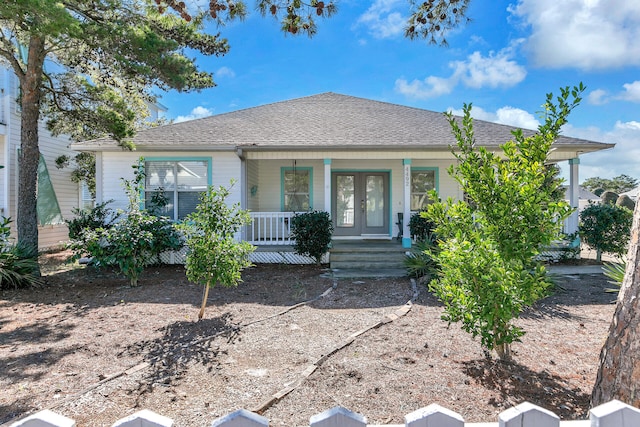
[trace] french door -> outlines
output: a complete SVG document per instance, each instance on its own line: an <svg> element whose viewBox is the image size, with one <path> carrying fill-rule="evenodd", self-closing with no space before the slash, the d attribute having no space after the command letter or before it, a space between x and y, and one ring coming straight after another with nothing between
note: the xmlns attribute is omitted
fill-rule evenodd
<svg viewBox="0 0 640 427"><path fill-rule="evenodd" d="M389 235L389 174L385 172L333 172L332 177L332 216L334 224L334 235L339 236Z"/></svg>

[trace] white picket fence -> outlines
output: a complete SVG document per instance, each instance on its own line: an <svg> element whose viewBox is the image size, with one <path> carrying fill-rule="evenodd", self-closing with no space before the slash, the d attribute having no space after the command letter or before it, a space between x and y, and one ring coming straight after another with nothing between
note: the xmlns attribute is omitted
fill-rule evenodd
<svg viewBox="0 0 640 427"><path fill-rule="evenodd" d="M561 421L557 415L550 411L527 402L506 410L499 415L497 423L465 423L462 416L436 404L420 409L405 416L405 424L380 426L368 425L365 417L341 407L335 407L310 418L310 427L457 427L640 427L640 410L617 400L614 400L590 410L590 420L574 421ZM239 410L214 421L210 427L266 427L270 424L267 418L246 410ZM49 410L43 410L13 424L12 427L75 427L75 421ZM169 427L174 425L171 419L147 410L143 410L114 423L112 427Z"/></svg>

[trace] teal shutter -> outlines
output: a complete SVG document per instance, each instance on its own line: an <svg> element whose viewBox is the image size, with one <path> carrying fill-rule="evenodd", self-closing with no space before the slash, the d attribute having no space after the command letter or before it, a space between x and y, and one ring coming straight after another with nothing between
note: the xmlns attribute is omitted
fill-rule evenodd
<svg viewBox="0 0 640 427"><path fill-rule="evenodd" d="M64 222L56 195L48 171L43 155L40 155L38 169L37 209L38 220L40 225L46 225L59 224Z"/></svg>

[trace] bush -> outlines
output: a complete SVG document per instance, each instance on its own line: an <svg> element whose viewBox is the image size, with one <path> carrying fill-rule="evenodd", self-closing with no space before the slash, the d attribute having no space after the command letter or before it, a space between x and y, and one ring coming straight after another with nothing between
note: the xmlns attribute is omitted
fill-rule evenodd
<svg viewBox="0 0 640 427"><path fill-rule="evenodd" d="M135 177L134 181L123 180L124 186L129 199L129 205L128 212L118 212L119 220L112 224L107 221L102 227L91 228L109 216L104 204L100 205L85 217L84 223L88 226L81 230L71 242L70 247L74 252L72 259L78 259L83 256L88 255L92 257L96 266L114 265L118 267L121 273L129 279L131 286L137 286L138 280L145 267L158 262L160 254L166 251L180 249L184 244L181 236L169 218L157 216L139 208L141 200L140 186L144 179L144 173L138 166L134 166L135 172ZM78 220L78 226L84 222Z"/></svg>
<svg viewBox="0 0 640 427"><path fill-rule="evenodd" d="M601 261L601 256L602 252L610 253L621 256L626 250L630 237L630 233L633 217L633 212L626 208L618 206L614 204L591 204L580 213L580 235L586 244L597 251L597 261Z"/></svg>
<svg viewBox="0 0 640 427"><path fill-rule="evenodd" d="M627 195L620 195L617 200L615 204L619 206L624 207L632 211L635 209L635 202Z"/></svg>
<svg viewBox="0 0 640 427"><path fill-rule="evenodd" d="M38 273L38 265L37 258L30 256L12 243L10 236L10 226L11 220L2 216L0 219L0 290L11 287L16 288L24 286L42 285L42 280Z"/></svg>
<svg viewBox="0 0 640 427"><path fill-rule="evenodd" d="M618 194L612 191L604 191L600 196L603 205L604 204L615 204L619 196Z"/></svg>
<svg viewBox="0 0 640 427"><path fill-rule="evenodd" d="M412 238L419 242L425 241L429 241L433 240L432 235L435 228L435 224L425 217L421 210L420 212L413 213L410 218L409 225L410 233Z"/></svg>
<svg viewBox="0 0 640 427"><path fill-rule="evenodd" d="M314 211L295 215L291 221L291 237L295 239L294 250L299 254L312 257L319 266L323 254L329 250L333 231L333 225L328 212L320 211Z"/></svg>
<svg viewBox="0 0 640 427"><path fill-rule="evenodd" d="M109 201L99 204L90 210L76 208L73 210L74 218L70 220L65 220L69 231L69 238L73 240L79 238L84 230L95 230L99 228L109 229L118 216L107 206L112 200Z"/></svg>
<svg viewBox="0 0 640 427"><path fill-rule="evenodd" d="M594 190L593 193L594 194L599 197L605 192L605 189L600 187Z"/></svg>
<svg viewBox="0 0 640 427"><path fill-rule="evenodd" d="M437 250L435 242L429 238L423 241L418 241L416 245L412 247L412 251L404 258L404 265L409 276L420 280L424 283L429 283L437 274L438 266L432 255L432 251Z"/></svg>

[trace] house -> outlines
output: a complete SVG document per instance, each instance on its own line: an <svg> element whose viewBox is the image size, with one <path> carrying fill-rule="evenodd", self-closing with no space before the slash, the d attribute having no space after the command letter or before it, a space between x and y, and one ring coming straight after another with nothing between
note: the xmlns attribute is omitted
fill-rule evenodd
<svg viewBox="0 0 640 427"><path fill-rule="evenodd" d="M58 247L68 240L68 231L63 219L72 217L72 209L85 204L83 197L88 192L81 192L79 184L71 182L71 172L70 168L58 169L54 160L59 156L65 154L72 156L78 153L69 149L69 139L65 137L53 137L46 129L43 120L39 128L39 143L41 155L38 171L38 193L39 249L45 249ZM9 69L0 65L0 163L3 167L0 171L0 216L13 218L12 236L16 238L16 229L18 181L18 152L20 148L21 120L18 101L19 87L17 76Z"/></svg>
<svg viewBox="0 0 640 427"><path fill-rule="evenodd" d="M132 166L142 155L146 171L145 197L149 199L156 191L164 191L170 202L165 213L173 219L182 219L197 205L198 193L208 185L228 186L231 179L236 181L229 201L251 211L253 223L243 231L242 238L261 247L289 245L288 225L292 213L313 209L329 211L334 222L336 240L391 240L400 235L403 248L412 246L406 219L426 202L426 193L435 188L442 197L462 198L463 194L456 182L446 172L454 160L449 146L454 142L448 122L442 113L333 93L322 94L284 101L186 122L177 123L140 131L134 139L137 149L133 152L122 151L112 139L100 139L71 145L73 149L95 152L97 157L97 202L114 199L114 207L126 208L127 200L117 177L132 178ZM568 161L571 169L571 203L577 207L579 155L613 147L614 145L560 136L549 157L552 162ZM477 144L493 149L512 138L512 127L477 120L473 123ZM569 226L577 230L577 212Z"/></svg>
<svg viewBox="0 0 640 427"><path fill-rule="evenodd" d="M601 203L601 198L587 189L579 185L578 192L578 203L577 207L579 213L591 203ZM563 187L565 191L565 200L570 203L570 186L564 185Z"/></svg>
<svg viewBox="0 0 640 427"><path fill-rule="evenodd" d="M634 202L637 202L638 198L638 194L640 194L640 186L630 190L622 193L619 195L626 195L630 197Z"/></svg>

